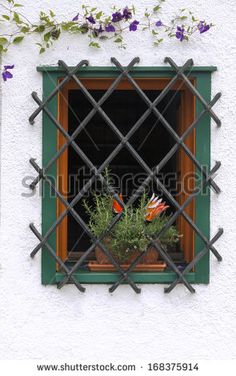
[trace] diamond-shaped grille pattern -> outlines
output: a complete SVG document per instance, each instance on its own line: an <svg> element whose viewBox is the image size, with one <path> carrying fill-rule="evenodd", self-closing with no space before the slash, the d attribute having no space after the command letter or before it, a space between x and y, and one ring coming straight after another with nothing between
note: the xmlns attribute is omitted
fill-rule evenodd
<svg viewBox="0 0 236 376"><path fill-rule="evenodd" d="M91 187L94 182L99 179L108 192L115 198L123 208L123 203L113 188L103 175L105 169L124 147L127 149L147 174L147 178L139 187L126 204L128 206L133 204L145 190L149 183L153 180L162 192L176 209L176 211L157 235L157 240L174 223L179 216L183 216L204 244L203 248L186 267L183 271L180 271L165 249L160 243L150 242L176 275L176 279L169 287L165 288L165 292L170 292L181 281L191 293L196 291L187 280L186 275L210 250L219 261L223 260L213 245L223 233L221 227L215 236L209 241L184 210L202 191L208 184L217 194L221 190L212 178L220 167L220 162L216 162L211 171L207 172L184 142L187 137L197 126L207 112L218 126L222 124L212 108L220 97L220 92L215 96L210 103L207 103L191 82L185 72L193 66L193 62L190 58L182 67L178 67L170 57L164 60L172 67L176 74L152 103L130 73L135 64L139 62L139 58L133 59L127 67L123 67L114 57L112 62L116 67L119 74L99 101L95 100L81 81L79 77L80 68L88 65L88 61L83 60L71 71L64 61L57 62L65 73L65 77L45 100L41 101L34 91L31 96L39 106L28 120L33 124L35 118L41 111L45 112L57 129L67 140L46 165L40 168L34 158L29 159L31 164L38 174L31 184L33 190L42 178L65 207L64 211L56 220L43 237L31 222L30 228L40 242L31 253L32 258L44 246L65 273L64 279L58 284L58 288L63 287L66 283L71 282L83 293L86 289L77 281L74 274L94 249L98 245L108 257L121 277L108 289L111 293L123 282L128 283L137 294L142 290L135 284L131 277L131 273L147 251L142 252L131 264L127 270L123 270L103 243L104 237L121 218L122 213L116 215L104 233L98 239L93 235L87 225L73 207L81 200ZM157 105L172 88L180 78L189 90L202 104L203 110L180 137L176 133L157 108ZM204 178L201 183L188 197L181 206L165 187L158 177L159 172L176 152L180 148L184 151ZM137 121L128 133L124 136L104 111L101 106L114 91L123 79L127 79L148 107L144 113ZM175 140L175 144L155 168L151 169L140 156L129 141L133 135L138 129L152 112ZM92 176L84 185L77 195L69 203L63 196L49 177L48 171L58 160L63 153L71 145L91 171ZM93 107L76 129L72 135L66 131L46 106L49 102L72 78ZM97 169L74 140L86 126L97 112L119 139L119 143L112 152ZM92 245L88 248L80 258L70 269L58 255L48 242L49 237L55 232L62 221L69 213L93 241Z"/></svg>

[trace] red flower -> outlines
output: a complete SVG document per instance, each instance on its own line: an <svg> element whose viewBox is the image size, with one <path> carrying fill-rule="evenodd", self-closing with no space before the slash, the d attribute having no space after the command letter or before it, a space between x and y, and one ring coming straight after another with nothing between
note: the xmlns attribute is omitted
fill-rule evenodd
<svg viewBox="0 0 236 376"><path fill-rule="evenodd" d="M147 208L145 216L145 220L151 222L158 216L168 208L169 206L164 202L157 196L156 198L154 194L153 194L150 200L147 205Z"/></svg>
<svg viewBox="0 0 236 376"><path fill-rule="evenodd" d="M114 198L112 208L114 213L118 214L122 212L123 210L123 208ZM119 195L120 200L123 202L123 197L121 193Z"/></svg>

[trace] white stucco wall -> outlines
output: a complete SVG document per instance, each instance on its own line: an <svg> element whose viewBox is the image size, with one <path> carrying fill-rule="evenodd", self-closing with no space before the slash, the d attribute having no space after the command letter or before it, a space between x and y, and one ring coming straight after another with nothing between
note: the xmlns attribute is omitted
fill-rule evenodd
<svg viewBox="0 0 236 376"><path fill-rule="evenodd" d="M235 110L236 96L235 92L236 84L236 31L235 24L236 4L235 0L201 0L195 1L169 0L165 6L164 17L178 8L187 6L202 18L214 22L216 27L201 37L196 37L188 44L175 41L167 42L155 49L149 36L144 37L142 33L132 34L127 50L119 50L113 44L105 43L99 51L88 48L86 37L63 37L47 54L39 55L32 41L13 48L3 58L3 63L15 64L14 79L2 84L1 143L1 196L0 259L0 359L53 359L75 358L80 360L125 359L173 358L186 359L228 359L236 357L236 333L235 318L236 304L234 284L236 280L235 226L236 212L236 147ZM184 286L178 286L169 296L163 293L163 285L142 285L142 294L136 295L129 286L120 286L114 294L109 294L107 285L87 285L87 293L81 294L72 286L66 286L60 291L54 286L43 287L40 282L40 254L32 261L28 255L37 241L27 226L33 221L38 229L41 222L40 197L25 198L21 195L28 192L22 185L22 178L26 175L36 176L29 163L29 158L34 156L41 165L41 117L37 117L34 126L29 125L28 118L36 106L31 96L33 89L41 98L42 88L41 74L35 71L37 65L56 64L59 58L65 60L68 65L76 65L81 59L88 58L91 65L110 65L111 54L125 64L138 55L141 59L140 65L163 65L164 56L170 56L180 65L192 56L196 65L216 65L219 70L213 76L213 95L222 90L223 95L215 110L222 120L222 129L217 129L212 123L212 165L215 160L222 160L222 167L216 179L223 192L217 197L212 193L211 222L211 234L215 234L219 226L224 226L225 233L216 245L225 260L220 264L211 256L211 283L207 286L196 286L197 294L191 295ZM71 17L78 12L75 0L58 1L35 0L26 11L36 17L39 9L54 9L58 15ZM87 3L100 5L105 9L116 2L99 0ZM154 5L155 1L132 1L142 9L147 5ZM128 2L121 0L118 5L125 6Z"/></svg>

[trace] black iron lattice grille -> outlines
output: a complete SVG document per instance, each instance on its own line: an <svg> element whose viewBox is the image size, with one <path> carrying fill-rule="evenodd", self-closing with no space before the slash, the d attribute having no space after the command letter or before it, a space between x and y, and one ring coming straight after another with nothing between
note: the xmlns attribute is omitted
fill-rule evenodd
<svg viewBox="0 0 236 376"><path fill-rule="evenodd" d="M186 267L183 271L179 270L161 243L151 242L153 246L176 275L175 281L163 291L170 292L181 281L191 293L196 291L186 279L186 275L210 250L220 262L222 258L214 246L214 244L223 233L223 228L219 229L216 235L209 241L185 211L190 202L200 194L204 188L208 185L218 194L221 190L212 178L221 165L218 161L209 173L204 168L189 149L184 142L187 137L197 126L204 115L208 113L218 127L222 124L212 108L220 97L220 93L216 94L210 103L207 103L191 82L185 72L193 66L193 62L190 58L182 67L178 67L170 57L164 60L172 67L176 74L152 103L130 73L135 64L139 62L139 58L134 58L127 67L123 67L115 58L111 58L112 63L116 66L119 74L99 101L95 100L81 81L79 77L80 67L88 65L88 61L83 60L71 71L64 61L59 61L58 65L64 69L65 77L44 101L41 101L34 91L31 96L39 106L30 117L29 122L33 124L35 117L43 110L55 126L63 135L67 141L55 154L47 164L41 168L32 157L29 161L38 174L30 186L33 190L42 178L46 181L58 199L62 202L66 209L56 220L43 237L31 222L30 228L40 241L30 254L32 258L44 246L65 273L64 279L58 285L59 289L69 282L73 282L82 293L85 289L74 276L74 274L94 249L98 245L108 257L121 277L108 289L112 293L122 282L127 282L137 294L142 291L131 278L130 274L147 251L144 251L133 261L127 270L122 269L102 241L105 236L121 218L122 213L116 215L104 233L98 239L93 235L85 222L74 208L90 188L96 179L100 180L106 189L123 208L124 206L115 190L105 178L102 173L120 151L125 147L148 175L147 177L128 201L126 205L132 205L145 190L152 179L161 191L176 209L176 211L157 235L157 240L175 221L181 214L204 243L204 247ZM178 79L181 79L191 92L203 105L203 110L180 138L157 108L157 105L172 88ZM181 206L166 188L157 176L159 172L175 153L181 147L204 177L201 183L188 197ZM121 133L117 127L104 111L101 106L113 92L124 77L128 80L148 107L144 113L125 136ZM129 142L130 138L140 127L150 113L154 114L174 139L176 143L155 168L151 169ZM48 169L56 163L62 154L70 145L89 168L92 174L90 178L71 202L67 201L48 176ZM53 97L57 95L70 79L73 79L91 104L93 108L78 126L72 135L67 132L49 110L47 105ZM97 169L74 140L97 112L121 141L112 152ZM48 242L49 237L55 232L62 221L70 213L93 242L70 270L66 264L56 253Z"/></svg>

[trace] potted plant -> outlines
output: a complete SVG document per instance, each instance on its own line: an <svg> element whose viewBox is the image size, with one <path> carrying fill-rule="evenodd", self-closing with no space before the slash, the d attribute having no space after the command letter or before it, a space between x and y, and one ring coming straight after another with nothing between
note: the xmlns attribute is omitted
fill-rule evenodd
<svg viewBox="0 0 236 376"><path fill-rule="evenodd" d="M142 196L137 206L122 206L108 194L98 194L94 193L93 198L93 204L89 205L85 199L84 206L89 217L89 227L91 231L96 237L100 237L106 230L109 225L112 221L115 215L122 212L122 217L102 240L103 243L107 248L119 264L129 264L137 258L140 253L146 250L146 254L141 259L140 264L157 264L159 255L155 247L151 246L151 241L158 242L167 249L179 241L179 235L175 226L170 226L158 240L156 236L167 222L169 218L165 213L168 206L159 198L154 195L148 201L146 193ZM95 249L95 255L98 263L103 265L112 263L101 248L97 246ZM120 201L124 202L121 194L120 194Z"/></svg>

